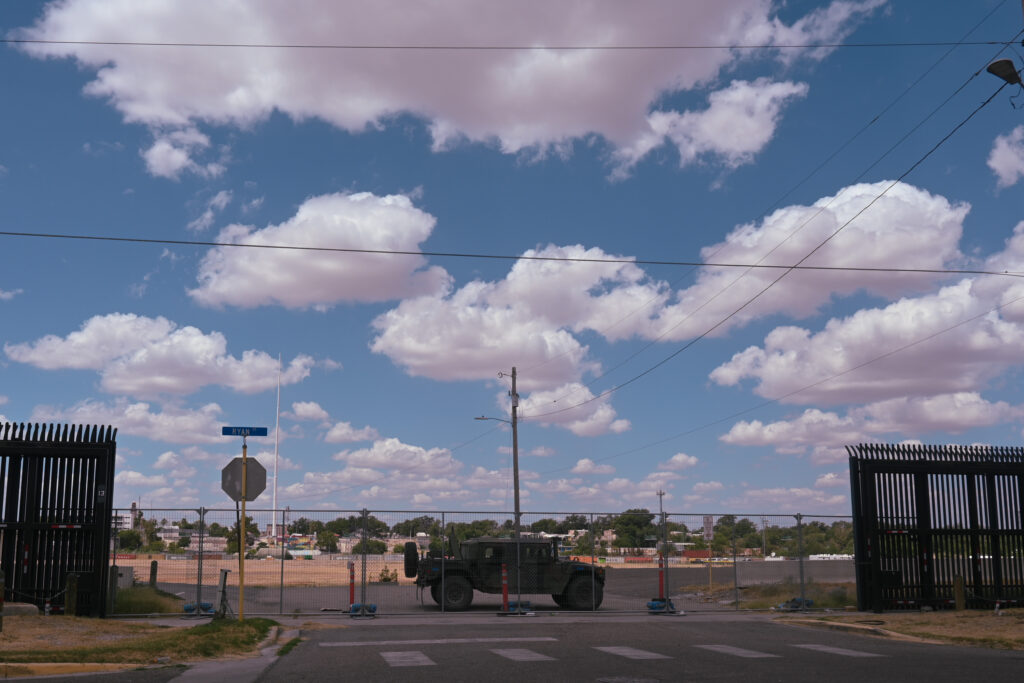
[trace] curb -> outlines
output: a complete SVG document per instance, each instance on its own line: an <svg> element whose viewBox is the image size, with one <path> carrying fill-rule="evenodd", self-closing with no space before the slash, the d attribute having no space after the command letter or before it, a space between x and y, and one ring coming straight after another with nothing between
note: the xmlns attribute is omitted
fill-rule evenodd
<svg viewBox="0 0 1024 683"><path fill-rule="evenodd" d="M261 651L277 641L280 631L280 627L276 625L271 627L266 637L257 645L256 650Z"/></svg>
<svg viewBox="0 0 1024 683"><path fill-rule="evenodd" d="M832 622L814 619L798 619L779 619L774 621L777 623L804 626L864 635L870 635L905 641L932 644L942 644L942 641L932 640L927 639L887 630L879 627L839 622Z"/></svg>

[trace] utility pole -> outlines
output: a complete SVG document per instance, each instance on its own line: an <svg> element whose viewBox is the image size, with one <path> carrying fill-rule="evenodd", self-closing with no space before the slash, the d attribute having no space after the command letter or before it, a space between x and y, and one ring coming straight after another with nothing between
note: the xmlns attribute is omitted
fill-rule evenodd
<svg viewBox="0 0 1024 683"><path fill-rule="evenodd" d="M518 590L517 614L522 613L521 568L520 546L521 526L520 492L519 481L518 446L518 410L519 396L517 392L517 371L514 365L511 371L511 389L509 393L511 400L511 420L482 416L473 419L480 420L494 420L511 424L513 439L512 455L513 459L514 509L514 533L516 553L516 582ZM502 371L498 371L498 377L503 378L508 375Z"/></svg>
<svg viewBox="0 0 1024 683"><path fill-rule="evenodd" d="M518 540L520 534L521 516L520 503L518 452L517 413L519 398L516 386L517 374L516 367L513 365L511 374L512 384L510 393L511 401L511 421L513 440L513 468L514 490L515 535Z"/></svg>

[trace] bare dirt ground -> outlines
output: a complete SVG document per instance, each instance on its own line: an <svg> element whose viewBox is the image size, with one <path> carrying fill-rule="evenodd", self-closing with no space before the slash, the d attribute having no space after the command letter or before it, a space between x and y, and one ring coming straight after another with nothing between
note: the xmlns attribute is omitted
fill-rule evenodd
<svg viewBox="0 0 1024 683"><path fill-rule="evenodd" d="M281 584L283 576L283 585L298 587L349 586L350 573L347 562L327 559L286 561L282 570L282 562L273 560L247 560L244 566L246 586L276 586ZM163 583L196 583L198 564L193 560L157 560L157 581ZM221 569L228 569L227 585L238 586L239 566L237 560L222 559L218 560L203 560L203 585L217 585ZM411 585L415 580L405 578L402 562L382 561L374 557L367 562L367 576L370 581L378 580L382 571L386 569L399 584ZM144 583L149 581L151 560L118 560L118 566L133 568L135 582ZM362 570L361 563L357 562L355 566L355 580L360 583Z"/></svg>

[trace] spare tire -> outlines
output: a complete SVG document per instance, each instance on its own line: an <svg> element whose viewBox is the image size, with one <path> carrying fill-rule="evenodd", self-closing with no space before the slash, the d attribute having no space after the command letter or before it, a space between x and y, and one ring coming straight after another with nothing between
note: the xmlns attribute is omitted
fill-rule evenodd
<svg viewBox="0 0 1024 683"><path fill-rule="evenodd" d="M407 578L412 578L417 575L419 559L418 545L414 542L410 541L405 543L404 548L404 573Z"/></svg>

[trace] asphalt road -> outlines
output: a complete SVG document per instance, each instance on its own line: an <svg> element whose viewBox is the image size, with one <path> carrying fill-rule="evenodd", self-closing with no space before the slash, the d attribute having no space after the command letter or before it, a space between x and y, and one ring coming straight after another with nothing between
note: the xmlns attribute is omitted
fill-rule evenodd
<svg viewBox="0 0 1024 683"><path fill-rule="evenodd" d="M436 680L505 682L544 681L760 681L862 683L866 680L948 682L970 680L1017 680L1024 665L1024 653L975 649L906 642L779 624L755 615L693 615L689 616L580 618L534 617L469 617L442 620L353 620L346 628L304 632L304 641L288 655L278 659L257 679L262 683L294 681L411 681Z"/></svg>

